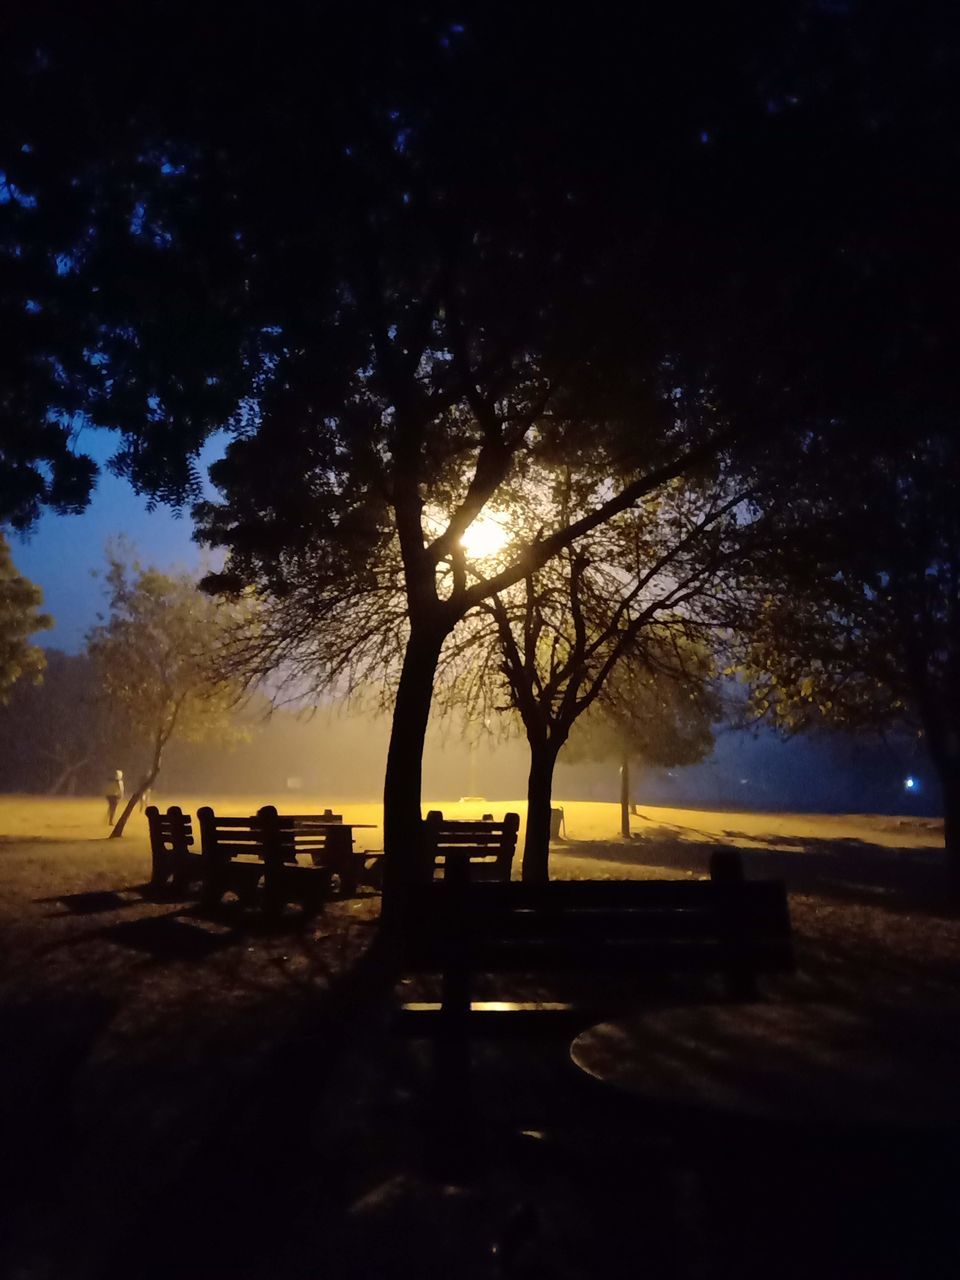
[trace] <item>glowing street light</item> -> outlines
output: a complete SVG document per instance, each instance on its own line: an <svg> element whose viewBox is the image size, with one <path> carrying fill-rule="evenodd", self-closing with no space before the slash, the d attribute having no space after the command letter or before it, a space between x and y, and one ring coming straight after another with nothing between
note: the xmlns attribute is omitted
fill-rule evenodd
<svg viewBox="0 0 960 1280"><path fill-rule="evenodd" d="M919 782L917 778L911 775L905 777L903 784L905 790L909 792L914 792L918 790L919 786Z"/></svg>
<svg viewBox="0 0 960 1280"><path fill-rule="evenodd" d="M489 558L495 556L506 546L509 536L505 527L506 517L483 512L467 529L460 540L461 545L470 557L477 560Z"/></svg>

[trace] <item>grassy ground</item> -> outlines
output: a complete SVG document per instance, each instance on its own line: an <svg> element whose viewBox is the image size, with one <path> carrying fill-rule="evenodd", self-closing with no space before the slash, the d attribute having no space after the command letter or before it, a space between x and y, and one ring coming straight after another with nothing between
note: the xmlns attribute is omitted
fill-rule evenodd
<svg viewBox="0 0 960 1280"><path fill-rule="evenodd" d="M271 932L236 911L206 920L189 904L151 901L140 892L149 866L144 819L135 815L124 840L106 841L101 801L0 797L0 1025L6 1045L0 1084L5 1140L0 1194L12 1220L3 1274L35 1280L167 1275L296 1276L495 1275L580 1277L634 1273L695 1278L737 1274L852 1275L953 1275L935 1189L956 1193L949 1169L929 1178L929 1152L841 1161L836 1152L779 1154L768 1146L740 1167L741 1202L716 1194L718 1147L695 1145L588 1087L567 1065L566 1041L477 1046L477 1110L486 1136L486 1173L467 1188L433 1177L430 1156L431 1077L421 1049L390 1036L377 974L363 965L379 904L374 897L333 904L307 929L294 916ZM568 842L553 849L554 874L563 878L700 876L718 845L741 847L750 875L783 875L790 889L800 971L767 987L772 998L823 1000L864 1010L920 1009L941 1034L941 1075L959 1062L960 922L946 895L937 824L861 816L827 817L641 809L631 842L618 841L615 805L565 803ZM890 1237L825 1222L837 1202L866 1221L870 1205L901 1228ZM351 820L381 824L380 806L302 797L278 807L306 812L329 805ZM503 801L439 806L451 817L523 808ZM226 812L246 813L272 797L205 799ZM800 1193L811 1184L833 1188L813 1202ZM195 798L160 797L193 811ZM373 829L360 844L377 848L381 831Z"/></svg>

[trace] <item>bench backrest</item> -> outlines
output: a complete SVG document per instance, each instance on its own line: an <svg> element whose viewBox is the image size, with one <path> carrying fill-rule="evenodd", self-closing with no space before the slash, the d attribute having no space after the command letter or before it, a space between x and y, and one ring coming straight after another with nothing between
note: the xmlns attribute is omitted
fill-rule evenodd
<svg viewBox="0 0 960 1280"><path fill-rule="evenodd" d="M156 852L169 852L182 851L192 845L194 841L191 815L183 813L179 806L170 806L166 813L161 813L156 805L149 805L146 810L151 847Z"/></svg>
<svg viewBox="0 0 960 1280"><path fill-rule="evenodd" d="M471 882L509 882L519 829L519 814L508 812L502 822L490 820L473 821L445 820L441 811L429 811L423 825L423 851L426 879L431 879L441 873L445 879L450 877L453 865L466 870Z"/></svg>
<svg viewBox="0 0 960 1280"><path fill-rule="evenodd" d="M324 851L329 824L342 824L342 815L326 810L323 815L280 815L273 806L264 806L256 814L244 817L229 817L218 815L208 806L203 806L197 813L204 853L226 860L245 855L263 858L273 849L284 861L295 862L297 854L314 854Z"/></svg>
<svg viewBox="0 0 960 1280"><path fill-rule="evenodd" d="M606 970L730 967L740 954L754 968L772 971L791 968L790 923L785 887L781 881L743 881L738 858L715 854L709 881L553 881L539 886L517 882L471 884L450 880L423 885L414 897L409 948L412 967L439 972L457 963L483 971Z"/></svg>

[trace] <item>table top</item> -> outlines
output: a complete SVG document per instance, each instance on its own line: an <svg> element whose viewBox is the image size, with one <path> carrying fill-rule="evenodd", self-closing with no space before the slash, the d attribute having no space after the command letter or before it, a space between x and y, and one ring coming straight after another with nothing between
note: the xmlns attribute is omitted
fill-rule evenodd
<svg viewBox="0 0 960 1280"><path fill-rule="evenodd" d="M600 1080L657 1103L750 1119L849 1126L894 1126L914 1129L949 1128L960 1125L960 1100L957 1082L960 1059L960 1020L953 1009L857 1010L822 1003L788 1002L698 1005L655 1010L620 1021L600 1024L577 1036L570 1053L577 1067Z"/></svg>
<svg viewBox="0 0 960 1280"><path fill-rule="evenodd" d="M314 826L324 826L336 829L377 829L377 824L349 822L330 821L319 818L315 819L311 817L311 824Z"/></svg>

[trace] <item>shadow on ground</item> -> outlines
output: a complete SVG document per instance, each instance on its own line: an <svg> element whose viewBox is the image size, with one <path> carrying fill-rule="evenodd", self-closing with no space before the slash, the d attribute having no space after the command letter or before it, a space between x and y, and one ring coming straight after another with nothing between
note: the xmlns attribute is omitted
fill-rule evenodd
<svg viewBox="0 0 960 1280"><path fill-rule="evenodd" d="M206 916L190 904L149 900L140 887L99 888L36 900L45 912L0 1005L0 1036L17 1050L0 1060L0 1095L6 1115L3 1202L13 1225L3 1274L62 1280L166 1280L171 1275L231 1276L231 1280L384 1280L516 1277L520 1280L617 1280L643 1274L662 1280L842 1277L925 1280L957 1273L955 1142L881 1131L868 1138L710 1124L602 1086L571 1066L568 1032L473 1045L472 1087L453 1109L439 1089L427 1044L402 1040L392 1030L394 967L361 904L336 904L308 925L293 912L272 927L237 909ZM860 1007L868 990L937 1007L958 982L942 959L915 956L905 941L956 919L942 897L940 855L843 841L803 840L794 849L744 849L747 876L784 876L795 897L802 970L777 999L829 999ZM559 875L565 861L630 864L644 874L704 875L719 839L682 840L663 828L630 845L571 842L556 851ZM712 990L638 984L632 995L645 1006L715 998Z"/></svg>
<svg viewBox="0 0 960 1280"><path fill-rule="evenodd" d="M955 919L960 911L951 891L943 852L909 847L888 848L857 839L786 838L775 836L766 839L731 830L723 833L723 837L692 831L693 839L679 838L667 828L652 828L639 839L628 842L569 841L555 848L555 874L563 876L564 857L609 862L640 868L701 876L708 874L711 854L741 840L767 844L767 848L739 848L747 877L784 879L790 893L813 894L837 903L880 906L885 910Z"/></svg>

